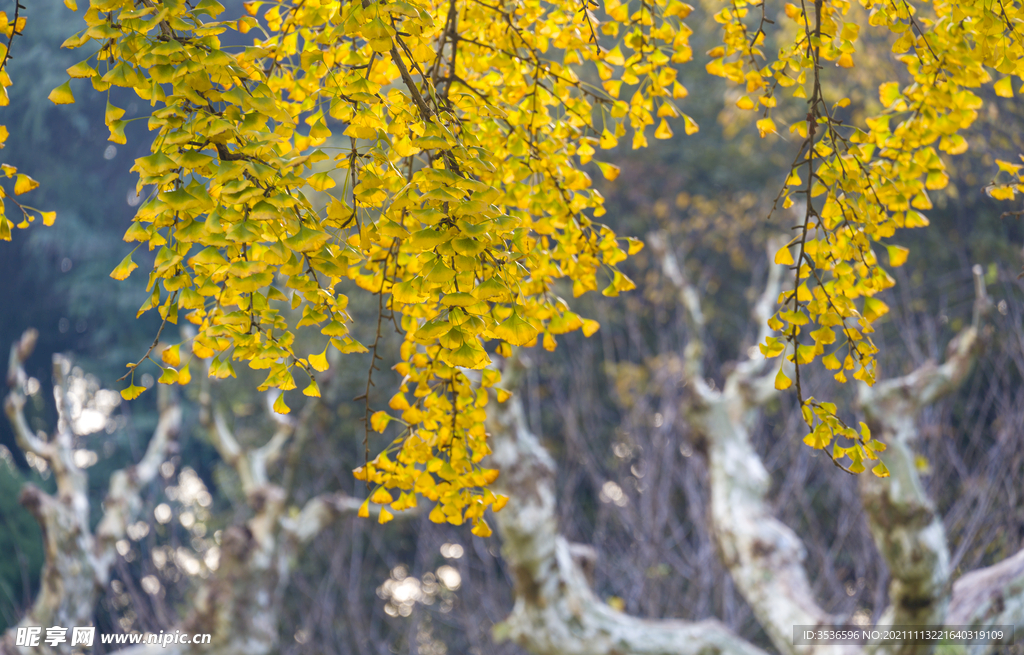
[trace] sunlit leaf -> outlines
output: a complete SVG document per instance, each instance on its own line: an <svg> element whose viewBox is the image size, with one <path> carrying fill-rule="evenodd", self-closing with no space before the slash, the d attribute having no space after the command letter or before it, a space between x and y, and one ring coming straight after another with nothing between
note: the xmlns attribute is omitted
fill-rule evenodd
<svg viewBox="0 0 1024 655"><path fill-rule="evenodd" d="M38 187L39 183L27 175L19 173L16 178L14 189L15 195L20 195L28 192Z"/></svg>
<svg viewBox="0 0 1024 655"><path fill-rule="evenodd" d="M537 335L539 331L536 327L513 311L512 315L492 330L494 334L499 338L504 340L513 345L523 345L532 341Z"/></svg>
<svg viewBox="0 0 1024 655"><path fill-rule="evenodd" d="M75 102L74 97L70 88L70 80L60 86L52 90L48 96L48 99L55 104L59 105L64 104L71 104Z"/></svg>
<svg viewBox="0 0 1024 655"><path fill-rule="evenodd" d="M126 400L132 400L138 397L146 390L145 387L137 386L133 384L120 392L121 396Z"/></svg>
<svg viewBox="0 0 1024 655"><path fill-rule="evenodd" d="M285 402L283 393L279 393L272 406L273 411L279 414L287 414L291 411Z"/></svg>
<svg viewBox="0 0 1024 655"><path fill-rule="evenodd" d="M179 353L181 344L175 344L175 345L164 348L160 355L163 362L170 366L175 367L180 366L180 355Z"/></svg>
<svg viewBox="0 0 1024 655"><path fill-rule="evenodd" d="M387 415L387 413L383 411L377 411L371 416L370 423L372 429L377 432L383 432L391 421L391 417Z"/></svg>
<svg viewBox="0 0 1024 655"><path fill-rule="evenodd" d="M320 373L327 370L329 366L326 355L326 348L322 353L310 355L308 359L310 366Z"/></svg>
<svg viewBox="0 0 1024 655"><path fill-rule="evenodd" d="M110 274L111 277L117 280L123 280L127 278L133 270L137 269L137 265L133 262L131 253L126 256Z"/></svg>

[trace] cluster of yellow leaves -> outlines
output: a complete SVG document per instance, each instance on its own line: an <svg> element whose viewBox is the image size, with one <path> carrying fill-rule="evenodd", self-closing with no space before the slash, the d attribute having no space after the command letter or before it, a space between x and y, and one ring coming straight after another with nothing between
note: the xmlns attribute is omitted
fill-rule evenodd
<svg viewBox="0 0 1024 655"><path fill-rule="evenodd" d="M865 471L864 460L878 461L871 469L872 473L879 477L889 477L889 472L884 462L879 461L877 453L885 451L886 447L884 443L872 438L870 430L866 423L860 422L860 433L837 419L835 404L827 402L818 402L812 397L808 397L801 407L803 418L811 431L804 439L805 444L819 450L827 448L829 444L833 445L831 454L833 461L837 463L845 457L851 461L849 466L840 466L851 473L857 474ZM832 443L835 438L840 436L845 438L853 444L847 447L842 447L837 443Z"/></svg>
<svg viewBox="0 0 1024 655"><path fill-rule="evenodd" d="M995 160L999 171L1007 173L1011 179L1009 182L994 182L985 189L989 196L998 200L1013 200L1018 192L1024 192L1024 173L1021 172L1024 167L1020 164L1016 164L1002 160ZM1024 161L1024 155L1022 155L1020 160Z"/></svg>
<svg viewBox="0 0 1024 655"><path fill-rule="evenodd" d="M1018 192L1024 192L1024 174L1022 170L1024 166L997 159L996 162L999 173L1007 173L1011 181L999 181L995 180L985 189L989 196L998 200L1013 200ZM1024 215L1024 211L1011 211L1003 214L1003 216L1013 216L1020 217ZM1017 277L1024 277L1024 269ZM1020 159L1024 163L1024 155L1019 155ZM997 179L1001 177L997 172Z"/></svg>
<svg viewBox="0 0 1024 655"><path fill-rule="evenodd" d="M481 512L501 503L485 488L497 475L476 465L488 451L483 425L487 389L472 387L465 371L489 364L488 341L505 353L514 345L555 347L555 335L579 329L589 336L599 325L578 316L553 292L556 279L571 278L574 297L599 287L610 297L635 287L616 265L643 245L593 220L604 213L603 200L582 168L597 150L614 148L630 122L633 148L646 146L645 128L659 119L655 138L672 136L667 119L682 116L672 100L686 96L671 64L690 60L689 30L681 21L692 9L678 0L658 0L634 10L613 0L604 6L611 20L600 23L589 6L573 2L442 0L247 2L244 15L222 19L225 8L215 0L92 1L84 16L87 28L63 44L73 49L95 41L98 53L68 69L69 77L89 79L96 90L128 87L154 108L147 123L155 135L150 155L135 160L139 191L147 195L124 239L157 250L143 312L156 308L165 322L176 323L180 313L198 328L190 349L196 358L211 358L210 376L234 377L234 360L269 372L260 389L294 389L296 370L309 379L305 394L319 396L314 373L327 369L326 351L307 355L295 351L295 329L314 325L342 354L367 350L351 336L347 297L335 289L345 278L381 298L381 312L401 314L403 388L389 403L396 416L377 411L369 422L376 431L400 421L397 462L383 454L357 474L379 488L372 497L396 510L414 505L419 494L439 503L430 518L456 523L471 519L478 534L489 533ZM184 384L190 377L177 346L164 352L160 382ZM112 142L124 143L125 111L108 102L106 121ZM604 88L585 84L574 69L587 61L596 64ZM111 275L124 280L136 267L130 253ZM56 103L74 102L69 81L50 95ZM597 30L618 40L611 50L597 45ZM636 88L629 101L618 99L623 84ZM597 162L606 178L618 174L614 165ZM485 387L497 382L497 374L484 370ZM682 117L687 134L698 129L690 117ZM289 411L280 394L274 410ZM142 393L132 382L124 396ZM403 491L397 502L386 489Z"/></svg>
<svg viewBox="0 0 1024 655"><path fill-rule="evenodd" d="M785 336L768 340L761 349L768 356L778 356L791 344L789 359L799 367L819 359L843 383L849 370L856 379L872 385L876 374L872 323L889 309L873 295L895 284L874 253L874 246L901 229L928 225L921 211L933 207L927 192L945 188L948 178L940 152L956 155L968 147L960 132L972 124L983 101L971 90L992 82L997 96L1012 96L1012 78L1024 79L1024 49L1021 42L1024 8L1020 2L861 0L869 25L893 36L892 51L905 68L908 83L889 81L878 87L882 111L866 120L865 130L842 124L849 98L825 99L820 80L836 67L844 69L855 66L856 43L863 25L844 21L852 6L847 0L821 0L815 3L786 4L774 34L782 44L776 57L766 56L763 48L771 21L766 15L764 5L738 0L714 16L723 27L723 43L708 53L714 58L706 70L744 86L747 93L736 104L742 109L762 111L757 126L763 137L780 129L772 118L780 89L789 89L794 98L808 98L807 119L791 122L788 131L804 139L780 195L784 208L806 204L804 223L796 238L776 255L776 262L795 269L794 289L780 296L780 310L770 323ZM888 265L900 266L907 257L906 249L887 244ZM1002 185L991 190L994 197L1012 198L1014 185ZM776 386L787 389L793 382L780 370ZM812 419L818 415L814 404L800 398ZM822 442L812 420L811 442ZM809 332L812 342L800 336Z"/></svg>
<svg viewBox="0 0 1024 655"><path fill-rule="evenodd" d="M438 364L446 371L422 371L418 373L412 403L408 397L413 376L407 376L400 389L390 400L389 405L401 418L379 411L370 418L374 430L383 431L392 420L417 428L394 442L394 462L386 451L355 472L356 478L380 486L363 504L359 514L366 516L370 502L390 505L392 509L401 510L416 506L418 494L437 503L429 515L430 521L460 525L465 521L473 522L473 534L488 537L492 531L482 516L488 506L497 511L507 502L507 497L493 494L486 486L498 478L498 470L479 467L479 462L490 452L483 423L489 396L488 388L499 380L499 373L493 369L483 370L481 384L475 390L465 375L458 374L457 369ZM447 381L448 394L424 393L433 378ZM379 519L383 523L392 517L383 507ZM395 489L399 494L396 500L387 489ZM403 363L398 366L407 371L410 365Z"/></svg>
<svg viewBox="0 0 1024 655"><path fill-rule="evenodd" d="M24 173L19 173L16 167L4 163L0 165L0 169L6 179L15 179L12 190L0 187L0 240L8 241L12 239L11 231L12 225L25 230L39 216L48 227L55 221L55 212L44 212L25 205L9 197L11 192L16 196L29 192L39 186L38 182ZM19 6L12 21L6 12L0 11L0 32L7 40L6 44L0 42L0 107L8 106L9 100L7 89L13 83L6 69L9 58L9 52L15 35L20 35L24 29L26 17L18 15ZM5 199L10 199L22 214L22 220L17 223L6 215ZM6 126L0 124L0 150L4 147L9 136L9 132Z"/></svg>

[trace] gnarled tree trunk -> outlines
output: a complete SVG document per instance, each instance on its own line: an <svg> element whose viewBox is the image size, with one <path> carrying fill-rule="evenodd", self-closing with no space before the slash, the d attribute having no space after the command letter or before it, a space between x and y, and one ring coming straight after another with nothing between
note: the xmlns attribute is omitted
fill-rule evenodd
<svg viewBox="0 0 1024 655"><path fill-rule="evenodd" d="M701 363L703 321L697 292L685 281L674 257L657 234L651 238L666 277L675 284L688 311L692 337L686 349L682 381L690 393L681 411L704 444L710 465L711 529L727 569L777 650L783 653L927 653L934 647L911 645L794 645L794 625L828 626L841 620L820 608L808 583L801 538L773 515L767 504L770 476L750 440L750 429L762 407L778 393L764 357L756 355L734 367L720 391L706 384ZM927 364L907 376L860 388L859 403L874 434L889 446L883 457L892 475L882 478L866 473L861 476L861 494L873 536L892 573L890 605L878 625L1014 625L1019 635L1024 617L1024 551L992 567L966 574L950 588L948 542L941 522L919 479L913 447L917 434L915 418L920 409L956 389L967 376L980 350L980 324L989 306L979 268L975 267L977 300L974 321L955 338L942 365ZM515 397L490 409L488 427L493 439L493 462L503 471L498 483L511 500L497 516L505 558L514 573L515 606L510 616L495 629L496 636L511 639L537 655L560 653L607 653L758 652L715 622L690 623L676 620L643 620L621 614L596 598L557 525L553 462L528 427L519 400ZM779 292L780 269L774 268L753 314L759 325L765 326ZM520 364L515 356L506 363L503 383L509 391L517 388ZM994 652L1000 646L990 643L948 651Z"/></svg>

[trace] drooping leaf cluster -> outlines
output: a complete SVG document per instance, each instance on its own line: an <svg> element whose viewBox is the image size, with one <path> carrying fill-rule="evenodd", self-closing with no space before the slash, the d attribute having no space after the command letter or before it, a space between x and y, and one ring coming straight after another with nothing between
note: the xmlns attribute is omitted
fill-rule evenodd
<svg viewBox="0 0 1024 655"><path fill-rule="evenodd" d="M886 242L898 229L929 225L922 211L932 208L929 192L944 189L949 180L941 153L960 154L968 148L961 132L973 124L983 101L973 90L992 82L996 96L1012 97L1014 78L1024 79L1021 21L1024 11L1021 3L935 0L928 2L861 0L859 8L844 0L784 4L776 25L766 12L766 3L739 1L721 9L715 18L723 27L723 44L711 51L707 71L745 86L747 94L737 101L738 108L762 112L757 126L763 136L780 128L772 118L781 93L807 100L807 117L784 126L803 140L778 199L784 208L801 205L803 220L792 241L775 256L776 263L790 265L795 272L795 284L779 298L780 309L769 324L782 335L769 338L761 350L769 358L786 354L796 365L796 383L810 433L804 441L823 449L841 435L854 443L848 449L834 443L834 462L855 451L849 471L862 472L864 459L874 459L874 441L863 428L859 434L836 417L834 404L816 402L800 389L799 367L818 360L844 383L849 370L854 378L872 385L876 371L872 324L889 310L875 295L895 284L876 254L879 244L886 249L889 267L899 267L907 258L907 249ZM885 81L877 91L883 110L859 127L843 123L849 97L826 97L822 83L830 77L841 88L844 71L856 66L856 45L861 32L870 28L892 35L891 49L906 75L906 82ZM780 367L775 386L784 390L794 384ZM766 36L778 37L778 55L767 55Z"/></svg>
<svg viewBox="0 0 1024 655"><path fill-rule="evenodd" d="M661 118L655 137L672 136L666 118L681 115L670 99L685 95L670 64L690 58L682 18L690 9L676 0L630 13L624 5L608 8L616 18L602 28L629 26L621 46L609 51L596 46L597 21L589 7L535 3L502 5L473 2L246 3L246 14L223 20L224 7L212 0L197 3L97 0L84 13L87 28L64 43L73 49L95 40L99 53L67 70L72 78L89 78L97 91L126 86L152 105L153 154L136 160L140 191L147 196L125 238L157 250L145 311L155 308L167 324L184 317L199 328L190 345L163 349L161 383L189 382L191 357L211 358L210 375L233 377L235 360L269 372L261 388L295 389L295 375L307 378L306 395L319 395L315 374L327 367L326 352L295 352L295 329L313 325L342 353L366 351L350 334L347 298L336 287L346 279L381 298L381 309L404 335L401 391L389 402L394 414L368 414L369 426L382 432L392 420L406 427L391 453L383 453L356 474L380 487L372 496L401 509L415 504L417 494L439 503L431 518L457 523L470 519L479 535L489 533L482 511L500 500L484 488L497 474L478 465L488 452L483 424L487 391L475 389L464 371L483 368L491 361L484 343L494 342L498 351L539 342L554 349L556 335L581 328L588 336L599 326L574 314L552 288L558 278L571 277L575 296L603 285L606 296L634 287L615 265L642 246L598 222L602 200L581 168L600 148L613 148L630 122L634 148L646 144L644 127ZM606 89L589 88L572 65L597 60ZM124 110L109 103L105 119L114 143L124 143ZM50 95L55 103L74 102L69 81ZM111 275L122 280L136 268L130 253ZM622 83L640 85L630 101L616 99ZM497 383L498 374L483 372L483 387ZM143 391L133 382L123 394L130 399ZM627 69L621 80L612 80L614 67ZM232 46L248 33L253 45ZM617 169L602 163L604 174L613 178ZM282 395L276 411L288 412Z"/></svg>
<svg viewBox="0 0 1024 655"><path fill-rule="evenodd" d="M4 163L0 167L5 179L14 179L13 187L9 190L0 185L0 240L11 241L11 227L26 228L38 217L43 220L44 225L49 226L55 222L56 212L45 212L17 201L12 196L20 196L38 187L39 183L27 174L18 172L17 167ZM0 107L9 106L9 97L6 89L11 86L12 81L6 70L15 36L22 34L27 18L23 14L25 6L16 1L13 16L8 16L6 11L0 11L0 32L6 39L6 43L0 43ZM21 220L16 222L6 215L5 199L9 199L21 213ZM0 124L0 150L10 135L6 126Z"/></svg>
<svg viewBox="0 0 1024 655"><path fill-rule="evenodd" d="M88 79L97 91L126 87L151 104L152 153L135 161L144 201L124 239L157 250L143 312L155 309L167 325L183 318L197 327L194 339L162 350L160 383L188 383L192 358L208 359L210 376L234 377L234 361L268 371L260 390L297 388L317 397L316 373L327 368L327 347L346 353L373 351L372 375L383 325L389 319L404 338L397 370L404 378L387 411L372 412L366 391L367 426L382 432L393 422L404 428L394 445L355 473L375 487L370 500L404 510L423 496L437 503L430 517L458 524L470 519L477 534L490 534L482 512L503 502L486 489L497 473L479 465L488 450L484 425L488 392L500 376L486 368L491 353L539 343L552 350L556 335L579 329L589 336L599 325L575 314L555 292L555 281L570 278L574 296L600 288L611 296L634 287L616 265L643 246L600 223L603 200L582 167L631 132L633 149L646 146L648 125L661 140L673 135L668 119L679 118L686 134L699 129L673 102L687 96L673 66L692 59L686 20L693 8L677 0L584 2L448 0L246 2L244 14L227 16L217 0L92 0L84 11L85 29L64 42L70 49L94 42L99 52L67 70L70 77ZM738 0L715 14L725 33L706 70L747 87L737 107L763 113L756 125L763 136L778 130L772 111L782 90L808 102L807 118L788 127L803 140L779 197L784 207L806 206L796 238L775 259L794 268L795 282L770 325L783 335L761 344L765 356L789 356L811 432L806 442L823 449L839 434L853 439L857 458L836 443L833 458L872 459L876 442L844 425L830 404L817 402L801 390L799 367L815 361L871 384L875 374L872 323L888 309L875 295L894 283L873 250L897 228L927 225L928 192L948 182L939 151L955 154L967 147L959 132L972 123L981 101L969 90L1003 75L995 90L1004 96L1020 62L1016 4L862 1L869 25L899 36L893 47L912 82L883 84L878 92L885 109L859 129L842 123L847 98L825 98L822 82L827 61L850 69L862 24L843 21L852 6L844 0L778 7ZM377 336L372 346L352 338L346 283L379 296ZM108 102L106 120L112 142L125 143L124 110ZM325 350L297 351L296 330L318 328ZM57 104L74 102L70 81L49 96ZM122 280L137 267L130 253L111 275ZM902 264L907 250L886 243L890 267ZM777 57L764 55L768 33L780 43ZM618 175L614 165L596 162L606 178ZM586 83L588 67L595 67L601 86ZM132 380L126 399L142 393ZM479 387L466 372L481 369ZM777 387L794 383L780 371ZM275 410L290 411L279 394Z"/></svg>

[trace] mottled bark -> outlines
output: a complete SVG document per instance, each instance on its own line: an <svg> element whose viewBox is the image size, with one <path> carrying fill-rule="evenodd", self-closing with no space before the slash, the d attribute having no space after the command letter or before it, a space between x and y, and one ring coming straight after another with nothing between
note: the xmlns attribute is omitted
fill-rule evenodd
<svg viewBox="0 0 1024 655"><path fill-rule="evenodd" d="M702 363L703 318L697 293L686 281L678 264L658 234L649 239L666 277L676 286L690 319L691 338L684 352L683 379L690 394L684 410L692 428L701 435L710 462L711 528L731 576L780 653L926 653L933 649L921 646L871 647L836 645L797 646L792 643L794 625L832 625L841 619L825 612L816 601L804 570L805 549L798 535L774 517L767 502L770 478L750 439L750 430L762 406L775 395L774 372L760 354L736 365L720 391L705 382ZM883 456L891 477L860 476L861 493L872 533L892 572L891 605L879 625L1015 625L1020 635L1024 618L1024 551L992 567L965 575L950 588L948 547L943 526L918 477L912 446L917 437L916 414L923 407L956 390L969 373L980 350L979 325L989 306L979 268L975 267L977 299L973 324L955 338L941 367L930 363L905 377L860 388L859 404L876 436L889 445ZM494 629L498 638L510 638L537 655L560 653L623 653L748 652L753 648L714 622L651 621L625 616L596 599L555 522L554 462L527 428L520 402L515 396L488 411L494 463L502 472L497 485L512 498L496 517L504 543L502 552L514 575L515 604L511 615ZM780 268L774 267L754 314L764 340L779 291ZM520 374L516 357L507 362L503 386L515 391ZM998 645L953 648L946 652L990 652Z"/></svg>
<svg viewBox="0 0 1024 655"><path fill-rule="evenodd" d="M974 266L976 299L972 324L960 332L948 345L945 363L938 365L930 361L906 376L879 382L872 387L862 384L858 388L858 403L874 436L887 445L883 458L891 475L885 479L863 474L859 480L861 496L873 537L888 566L892 580L889 591L890 604L879 620L879 625L959 625L979 622L979 603L968 589L979 591L977 583L961 585L957 612L947 612L951 599L949 549L942 520L924 489L918 470L915 447L919 437L916 420L921 409L956 390L968 376L982 348L981 322L992 306L986 294L981 266ZM879 647L876 652L895 653L927 652L925 647ZM1020 560L1018 556L1006 561Z"/></svg>
<svg viewBox="0 0 1024 655"><path fill-rule="evenodd" d="M801 540L790 528L774 517L766 501L771 480L751 441L750 430L763 405L778 394L774 386L775 369L759 353L738 364L728 376L721 390L712 389L705 380L702 362L704 322L697 293L686 280L674 256L658 234L654 234L648 239L666 277L677 289L689 316L691 336L685 354L684 379L690 393L684 412L706 448L710 470L711 502L711 528L725 566L775 647L782 653L851 653L858 649L850 646L793 646L794 625L827 625L837 621L816 603L803 564L807 554ZM780 291L782 266L770 266L765 290L753 309L754 321L761 327L760 342L769 334L767 326ZM774 362L790 369L792 365L781 359ZM774 242L768 250L775 251L783 244Z"/></svg>
<svg viewBox="0 0 1024 655"><path fill-rule="evenodd" d="M26 376L22 365L34 347L35 331L29 331L12 348L5 408L20 448L46 460L55 477L59 493L54 497L26 484L20 500L39 520L44 536L45 560L40 591L30 612L0 639L0 655L52 655L72 653L69 640L57 647L24 648L15 646L16 627L91 626L96 603L110 581L110 571L118 556L115 546L143 509L139 490L154 479L180 427L181 411L169 387L160 385L160 419L142 460L135 466L113 473L103 505L103 513L95 532L90 531L86 472L74 465L73 442L63 380L70 366L64 357L54 356L55 395L60 416L59 429L52 439L31 433L24 415ZM296 421L268 411L273 420L277 431L262 448L244 449L235 438L222 411L205 406L212 442L225 462L237 472L253 516L243 524L226 528L221 541L219 568L203 581L190 601L190 612L171 632L213 635L209 645L143 644L120 651L126 653L159 653L166 655L189 652L216 653L224 655L260 655L277 651L282 597L292 569L303 547L338 517L356 513L361 502L342 494L325 494L312 498L293 516L286 515L286 489L270 480L267 469L279 460L289 440L307 435L312 405ZM293 478L288 468L298 463L292 458L286 465L285 480Z"/></svg>
<svg viewBox="0 0 1024 655"><path fill-rule="evenodd" d="M965 574L952 584L952 594L946 618L946 624L971 626L978 629L996 625L1014 625L1016 642L1024 638L1024 550L997 564ZM977 652L987 652L995 649L986 647L973 649Z"/></svg>
<svg viewBox="0 0 1024 655"><path fill-rule="evenodd" d="M161 393L159 422L139 465L112 474L102 517L95 533L90 528L90 511L86 473L75 464L71 414L65 381L70 371L70 362L60 354L53 357L54 392L59 419L57 432L50 439L43 433L33 434L24 415L26 396L24 363L34 348L37 332L29 330L12 346L7 379L10 390L5 400L4 407L18 444L24 451L44 460L55 478L58 494L50 495L30 484L24 485L19 500L37 519L42 529L45 559L39 592L32 607L19 623L0 638L0 653L41 654L71 652L67 642L55 649L45 645L32 649L15 646L15 637L18 627L87 626L92 624L95 603L110 579L110 569L116 558L115 542L124 537L126 526L136 519L142 506L138 491L154 478L180 426L180 407L169 393Z"/></svg>
<svg viewBox="0 0 1024 655"><path fill-rule="evenodd" d="M511 615L493 629L496 640L510 639L538 655L641 655L738 654L752 655L763 652L732 634L717 621L644 620L618 612L595 596L570 544L559 534L555 512L555 464L534 435L528 430L520 401L514 396L502 404L489 405L488 428L492 438L492 462L502 471L497 487L511 496L507 506L495 515L503 542L502 553L514 576L515 604ZM503 383L514 389L517 375L507 367Z"/></svg>
<svg viewBox="0 0 1024 655"><path fill-rule="evenodd" d="M279 650L279 624L284 596L292 571L305 545L339 517L357 513L361 502L344 494L322 494L311 499L292 517L285 511L288 505L285 487L272 481L267 469L281 459L285 447L292 439L305 437L312 414L312 402L296 420L275 413L270 409L274 396L267 396L267 415L276 426L276 432L267 443L256 449L244 448L236 439L221 408L207 408L210 438L222 459L236 471L252 515L248 520L225 530L221 542L219 567L199 587L192 599L189 613L180 624L171 629L191 634L206 633L212 636L209 646L173 645L167 647L145 644L118 651L127 655L174 655L180 653L203 653L221 655L265 655ZM295 464L289 460L285 464L284 480L292 478L287 468Z"/></svg>

